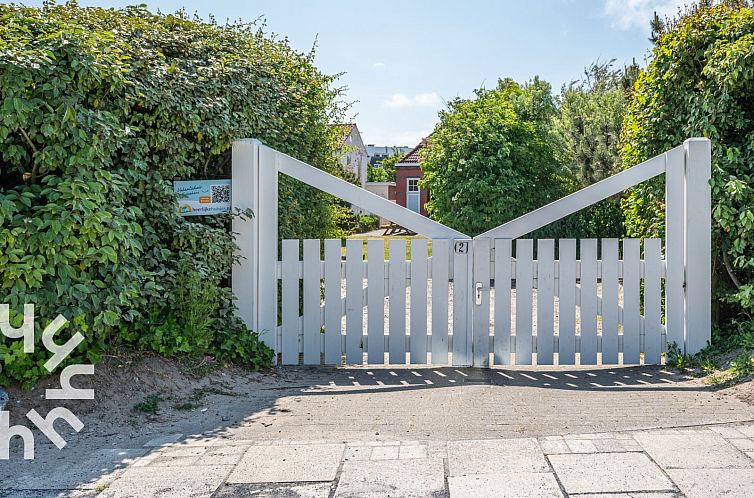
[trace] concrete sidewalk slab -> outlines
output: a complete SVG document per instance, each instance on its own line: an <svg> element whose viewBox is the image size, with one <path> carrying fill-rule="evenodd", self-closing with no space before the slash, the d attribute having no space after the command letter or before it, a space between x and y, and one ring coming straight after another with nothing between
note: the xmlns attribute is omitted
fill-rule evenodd
<svg viewBox="0 0 754 498"><path fill-rule="evenodd" d="M136 467L130 468L106 490L101 493L97 498L209 498L225 479L234 467L230 466L209 466L200 466L152 467Z"/></svg>
<svg viewBox="0 0 754 498"><path fill-rule="evenodd" d="M297 445L282 445L251 446L243 456L235 469L228 479L231 484L247 483L296 482L305 482L332 481L335 477L345 449L345 444L309 444Z"/></svg>
<svg viewBox="0 0 754 498"><path fill-rule="evenodd" d="M536 439L530 438L512 439L453 441L448 443L447 448L450 477L485 474L500 474L524 472L545 472L549 471L544 455Z"/></svg>
<svg viewBox="0 0 754 498"><path fill-rule="evenodd" d="M484 497L507 498L560 498L564 496L560 489L553 473L510 473L503 474L469 475L449 478L449 489L451 498L475 498Z"/></svg>
<svg viewBox="0 0 754 498"><path fill-rule="evenodd" d="M221 487L211 498L328 498L330 493L331 487L331 483L313 483L311 484L228 484Z"/></svg>
<svg viewBox="0 0 754 498"><path fill-rule="evenodd" d="M568 454L550 455L549 459L558 477L568 493L633 492L666 491L674 491L674 487L671 481L667 479L660 468L656 465L645 455L641 453L596 453L592 454Z"/></svg>
<svg viewBox="0 0 754 498"><path fill-rule="evenodd" d="M95 489L107 486L120 476L126 468L136 462L138 458L145 454L148 450L140 448L134 449L106 449L95 452L87 457L85 461L79 462L74 465L64 465L60 467L41 472L37 469L42 463L36 460L24 462L24 472L12 479L1 481L4 488L18 490L59 490L72 488Z"/></svg>
<svg viewBox="0 0 754 498"><path fill-rule="evenodd" d="M382 498L386 497L405 498L426 498L447 496L444 481L444 468L442 460L434 458L394 460L350 461L344 463L342 472L334 498L348 498L352 497L367 498Z"/></svg>
<svg viewBox="0 0 754 498"><path fill-rule="evenodd" d="M731 445L719 434L709 431L699 431L688 434L660 434L647 432L638 434L634 437L656 462L665 468L744 468L754 466L754 462L743 453Z"/></svg>
<svg viewBox="0 0 754 498"><path fill-rule="evenodd" d="M683 498L680 493L670 492L660 492L656 493L619 493L581 494L577 495L577 498Z"/></svg>
<svg viewBox="0 0 754 498"><path fill-rule="evenodd" d="M715 496L723 496L727 498L751 498L754 494L754 469L672 469L667 472L687 498L707 498Z"/></svg>

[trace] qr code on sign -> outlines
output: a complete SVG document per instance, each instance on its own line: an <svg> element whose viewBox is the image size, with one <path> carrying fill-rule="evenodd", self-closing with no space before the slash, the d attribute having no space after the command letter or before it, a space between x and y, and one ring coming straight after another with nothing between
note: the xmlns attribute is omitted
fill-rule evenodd
<svg viewBox="0 0 754 498"><path fill-rule="evenodd" d="M212 203L225 203L230 202L230 185L211 185L211 199Z"/></svg>

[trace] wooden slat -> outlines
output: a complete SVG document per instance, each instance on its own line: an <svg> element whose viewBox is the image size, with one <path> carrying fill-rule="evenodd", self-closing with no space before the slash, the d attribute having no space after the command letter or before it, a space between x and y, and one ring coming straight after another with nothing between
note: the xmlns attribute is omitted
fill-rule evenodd
<svg viewBox="0 0 754 498"><path fill-rule="evenodd" d="M548 365L553 365L554 333L554 274L555 270L554 257L554 239L538 239L537 261L538 259L537 287L537 364Z"/></svg>
<svg viewBox="0 0 754 498"><path fill-rule="evenodd" d="M489 367L490 323L490 281L491 239L485 238L475 239L473 245L474 254L473 261L473 280L474 304L472 309L473 325L473 367ZM476 287L481 283L481 301L476 301Z"/></svg>
<svg viewBox="0 0 754 498"><path fill-rule="evenodd" d="M351 364L363 364L362 348L363 332L363 241L358 239L348 239L346 243L346 363Z"/></svg>
<svg viewBox="0 0 754 498"><path fill-rule="evenodd" d="M575 365L575 332L576 324L575 320L576 304L576 239L560 239L559 244L559 284L558 288L559 302L559 365Z"/></svg>
<svg viewBox="0 0 754 498"><path fill-rule="evenodd" d="M448 364L448 324L449 320L448 309L449 287L449 276L451 241L447 239L433 239L432 244L432 334L431 359L432 364Z"/></svg>
<svg viewBox="0 0 754 498"><path fill-rule="evenodd" d="M325 253L324 273L325 279L325 363L331 365L340 365L342 361L342 315L341 284L341 239L329 239L324 241Z"/></svg>
<svg viewBox="0 0 754 498"><path fill-rule="evenodd" d="M512 244L510 239L495 239L495 290L494 313L494 353L493 360L496 365L505 365L510 364L511 342L511 285L512 281L511 270L511 248Z"/></svg>
<svg viewBox="0 0 754 498"><path fill-rule="evenodd" d="M411 305L410 322L410 364L427 364L427 293L428 277L427 273L428 267L428 239L411 239L411 277L410 300Z"/></svg>
<svg viewBox="0 0 754 498"><path fill-rule="evenodd" d="M385 287L384 270L385 266L384 257L384 241L380 239L373 239L368 241L368 261L367 266L368 282L367 286L368 302L368 327L367 334L368 364L384 364L384 346L385 342L384 325L384 305Z"/></svg>
<svg viewBox="0 0 754 498"><path fill-rule="evenodd" d="M389 364L406 364L406 358L406 262L406 239L389 240L389 259L390 263L389 274Z"/></svg>
<svg viewBox="0 0 754 498"><path fill-rule="evenodd" d="M624 239L623 244L623 358L623 364L639 364L640 358L640 239Z"/></svg>
<svg viewBox="0 0 754 498"><path fill-rule="evenodd" d="M665 237L665 255L667 262L665 285L666 302L665 311L665 320L667 331L667 344L675 343L683 351L685 342L684 333L685 291L685 164L685 152L682 146L666 152L667 164L665 179L666 188Z"/></svg>
<svg viewBox="0 0 754 498"><path fill-rule="evenodd" d="M304 315L303 319L304 339L303 349L305 365L320 365L321 329L320 321L321 317L320 306L320 240L306 239L303 244L304 267L303 276L303 295Z"/></svg>
<svg viewBox="0 0 754 498"><path fill-rule="evenodd" d="M644 279L644 335L643 342L644 364L660 364L662 344L661 303L662 298L661 289L661 274L662 268L661 239L644 239L644 266L645 270Z"/></svg>
<svg viewBox="0 0 754 498"><path fill-rule="evenodd" d="M471 265L472 249L473 241L467 240L455 240L453 247L453 351L452 364L458 366L470 366L473 360L471 348L471 317L469 312L473 297L471 287L472 270Z"/></svg>
<svg viewBox="0 0 754 498"><path fill-rule="evenodd" d="M282 240L282 362L286 365L297 365L299 361L299 274L299 240Z"/></svg>
<svg viewBox="0 0 754 498"><path fill-rule="evenodd" d="M598 345L597 326L598 303L597 288L598 267L597 260L597 239L581 239L580 244L580 258L581 262L580 289L580 365L596 365Z"/></svg>
<svg viewBox="0 0 754 498"><path fill-rule="evenodd" d="M258 185L249 185L244 188L251 187L258 196L254 202L255 206L252 226L259 228L254 242L259 248L252 253L252 264L257 265L257 281L252 283L259 291L255 293L258 323L248 323L259 334L259 338L267 345L277 349L276 333L278 322L278 283L275 265L278 255L278 167L277 152L259 145L259 164L265 167L258 167ZM247 266L245 262L241 267Z"/></svg>
<svg viewBox="0 0 754 498"><path fill-rule="evenodd" d="M529 239L518 239L516 243L516 323L515 354L516 364L525 365L532 365L532 297L533 275L533 241Z"/></svg>
<svg viewBox="0 0 754 498"><path fill-rule="evenodd" d="M619 318L618 295L619 261L618 248L618 239L601 239L602 276L602 303L601 307L602 317L602 365L618 365L619 346L618 327Z"/></svg>

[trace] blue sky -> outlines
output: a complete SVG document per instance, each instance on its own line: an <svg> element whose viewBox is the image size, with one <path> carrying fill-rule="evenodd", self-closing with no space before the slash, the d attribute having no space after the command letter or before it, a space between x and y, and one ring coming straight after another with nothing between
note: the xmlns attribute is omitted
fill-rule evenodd
<svg viewBox="0 0 754 498"><path fill-rule="evenodd" d="M264 16L269 31L289 38L293 46L302 51L309 51L317 40L317 66L326 73L344 73L339 83L348 87L347 100L356 102L351 109L351 116L359 126L366 143L382 145L414 145L433 128L444 102L457 96L468 97L480 86L493 87L499 77L511 77L521 82L538 75L552 83L556 89L581 75L584 67L596 60L616 59L619 65L635 59L642 65L648 52L648 23L653 11L671 15L684 0L444 0L364 1L318 0L215 0L211 2L190 0L81 1L82 5L118 6L146 2L151 9L171 12L181 7L205 17L213 13L218 20L241 18L247 22ZM41 1L27 1L26 5L40 5Z"/></svg>

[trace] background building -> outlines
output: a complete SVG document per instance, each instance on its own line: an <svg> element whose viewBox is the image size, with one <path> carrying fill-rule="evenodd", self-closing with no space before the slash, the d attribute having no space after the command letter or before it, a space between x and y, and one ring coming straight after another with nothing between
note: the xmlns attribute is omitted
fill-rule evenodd
<svg viewBox="0 0 754 498"><path fill-rule="evenodd" d="M338 159L345 170L354 174L358 178L360 186L364 187L367 180L367 173L369 157L357 126L355 123L331 125L339 130L341 138L341 148L338 152Z"/></svg>
<svg viewBox="0 0 754 498"><path fill-rule="evenodd" d="M420 187L419 182L423 176L423 171L421 167L423 160L423 155L422 151L429 145L429 136L420 142L421 143L411 150L396 164L396 202L400 205L426 216L427 213L425 205L429 199L429 191Z"/></svg>
<svg viewBox="0 0 754 498"><path fill-rule="evenodd" d="M396 154L407 154L411 149L411 147L405 146L379 146L372 144L368 144L366 147L369 159L369 163L374 166L386 158Z"/></svg>

